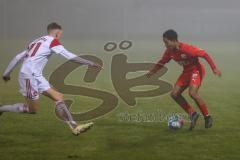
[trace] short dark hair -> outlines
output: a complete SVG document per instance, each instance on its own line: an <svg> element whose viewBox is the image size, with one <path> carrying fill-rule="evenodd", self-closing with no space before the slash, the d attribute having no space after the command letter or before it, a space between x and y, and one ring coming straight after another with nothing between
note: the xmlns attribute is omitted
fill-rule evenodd
<svg viewBox="0 0 240 160"><path fill-rule="evenodd" d="M172 41L174 40L178 40L178 36L176 31L172 29L170 29L166 31L163 33L163 38L165 38Z"/></svg>
<svg viewBox="0 0 240 160"><path fill-rule="evenodd" d="M47 26L47 30L49 33L50 30L59 29L61 30L62 29L61 25L57 24L59 23L53 22L51 23Z"/></svg>

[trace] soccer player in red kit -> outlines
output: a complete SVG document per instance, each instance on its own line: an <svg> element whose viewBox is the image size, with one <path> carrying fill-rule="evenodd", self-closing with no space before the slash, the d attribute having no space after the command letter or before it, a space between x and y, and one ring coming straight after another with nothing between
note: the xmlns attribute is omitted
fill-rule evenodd
<svg viewBox="0 0 240 160"><path fill-rule="evenodd" d="M208 108L206 104L203 100L198 93L200 86L205 74L204 67L200 61L198 57L203 58L207 61L211 68L214 74L220 77L221 76L221 72L216 66L210 56L204 50L190 45L182 42L178 41L178 37L177 32L171 29L166 31L163 35L163 40L165 44L166 49L162 57L155 65L147 74L148 77L150 77L163 67L167 63L172 59L178 63L183 66L183 71L177 80L173 89L171 93L171 97L187 112L190 118L191 122L189 130L192 130L195 126L198 119L199 115L186 100L182 95L182 93L185 89L189 87L189 94L193 100L194 100L201 111L205 119L205 128L210 128L212 125L212 118L208 112Z"/></svg>

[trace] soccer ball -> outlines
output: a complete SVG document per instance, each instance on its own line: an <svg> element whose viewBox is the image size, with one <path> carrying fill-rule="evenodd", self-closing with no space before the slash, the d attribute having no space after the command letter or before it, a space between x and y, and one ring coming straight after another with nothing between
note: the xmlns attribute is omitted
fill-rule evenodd
<svg viewBox="0 0 240 160"><path fill-rule="evenodd" d="M184 123L183 124L183 119L179 116L177 115L173 115L175 116L171 116L168 120L168 127L171 129L177 130L178 129L182 128L182 127Z"/></svg>

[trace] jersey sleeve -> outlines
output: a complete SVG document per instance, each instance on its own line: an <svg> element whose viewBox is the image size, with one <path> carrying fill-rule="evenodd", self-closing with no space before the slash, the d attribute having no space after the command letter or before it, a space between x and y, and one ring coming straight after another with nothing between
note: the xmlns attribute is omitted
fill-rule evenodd
<svg viewBox="0 0 240 160"><path fill-rule="evenodd" d="M49 48L53 48L54 47L62 45L61 44L58 39L53 39L51 43L50 44Z"/></svg>
<svg viewBox="0 0 240 160"><path fill-rule="evenodd" d="M50 49L55 53L60 55L73 62L74 62L87 65L94 66L95 64L95 63L88 60L82 58L78 56L73 53L70 52L64 48L64 46L55 42L53 42L57 44L58 45L53 45L53 46L52 48L50 44L51 49L50 47Z"/></svg>
<svg viewBox="0 0 240 160"><path fill-rule="evenodd" d="M65 47L56 39L54 39L50 44L49 49L50 47L50 50L57 54L59 54L66 58L67 59L71 59L76 57L78 56L74 54L65 49Z"/></svg>
<svg viewBox="0 0 240 160"><path fill-rule="evenodd" d="M50 49L55 53L60 55L66 58L67 59L71 59L76 57L78 56L74 54L65 49L64 46L60 45L53 47Z"/></svg>
<svg viewBox="0 0 240 160"><path fill-rule="evenodd" d="M8 66L5 70L3 74L3 76L10 76L11 73L18 63L23 60L27 53L27 50L24 50L24 51L16 55L11 61Z"/></svg>
<svg viewBox="0 0 240 160"><path fill-rule="evenodd" d="M151 71L155 73L156 72L160 69L161 69L162 65L163 66L171 60L171 57L168 51L169 50L165 50L165 51L162 57L161 58L154 66L151 70Z"/></svg>
<svg viewBox="0 0 240 160"><path fill-rule="evenodd" d="M200 57L205 59L210 66L212 70L216 68L216 66L213 60L212 59L205 50L194 46L187 46L189 47L185 48L185 52L190 55L196 57Z"/></svg>
<svg viewBox="0 0 240 160"><path fill-rule="evenodd" d="M168 51L169 50L165 50L164 54L163 55L159 61L156 63L159 65L164 65L170 61L171 59L171 57Z"/></svg>

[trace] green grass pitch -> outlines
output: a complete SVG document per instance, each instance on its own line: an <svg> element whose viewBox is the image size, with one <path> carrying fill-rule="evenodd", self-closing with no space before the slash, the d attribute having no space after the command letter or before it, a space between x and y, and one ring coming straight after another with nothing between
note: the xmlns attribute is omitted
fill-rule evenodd
<svg viewBox="0 0 240 160"><path fill-rule="evenodd" d="M103 40L96 42L90 41L63 41L66 47L74 53L78 53L95 55L103 59L105 69L101 72L96 81L92 84L83 83L82 79L85 69L78 69L66 79L66 83L71 83L77 85L83 85L113 93L114 95L118 96L119 102L118 107L113 111L107 115L94 120L95 124L90 131L79 136L73 136L70 131L67 125L58 120L55 116L54 111L54 103L45 97L41 97L41 107L39 113L35 115L4 113L0 118L0 160L40 160L44 159L51 160L55 159L62 160L81 160L110 159L115 160L119 159L132 160L189 160L224 160L228 159L235 160L240 159L239 149L240 151L240 108L239 61L240 57L238 44L229 42L192 42L196 45L207 50L222 71L223 75L222 78L215 77L207 64L205 68L207 73L200 91L200 93L209 106L209 110L214 120L213 128L206 130L204 127L204 122L202 116L193 132L188 131L188 123L185 123L183 128L177 131L172 131L167 128L167 123L155 121L145 122L128 121L120 116L125 114L132 115L139 113L148 114L159 112L170 113L184 113L167 94L162 96L147 98L138 98L136 107L131 107L124 103L117 94L112 85L110 75L111 59L113 55L120 53L125 53L128 57L128 62L153 62L157 61L163 49L163 46L160 41L145 41L133 40L133 46L127 51L121 51L120 49L107 53L102 49L107 40ZM0 102L4 104L10 104L24 101L18 92L17 71L13 72L12 81L7 84L0 82ZM11 58L25 46L26 41L14 40L15 47L8 45L11 42L3 41L0 50L1 74ZM85 111L96 106L100 102L94 99L80 96L66 95L65 98L73 98L76 102L72 109L74 111ZM162 78L172 83L174 83L182 69L174 61L167 65L169 70ZM49 62L45 71L47 79L52 71L66 60L54 56ZM197 107L185 92L185 96L194 106L199 111Z"/></svg>

